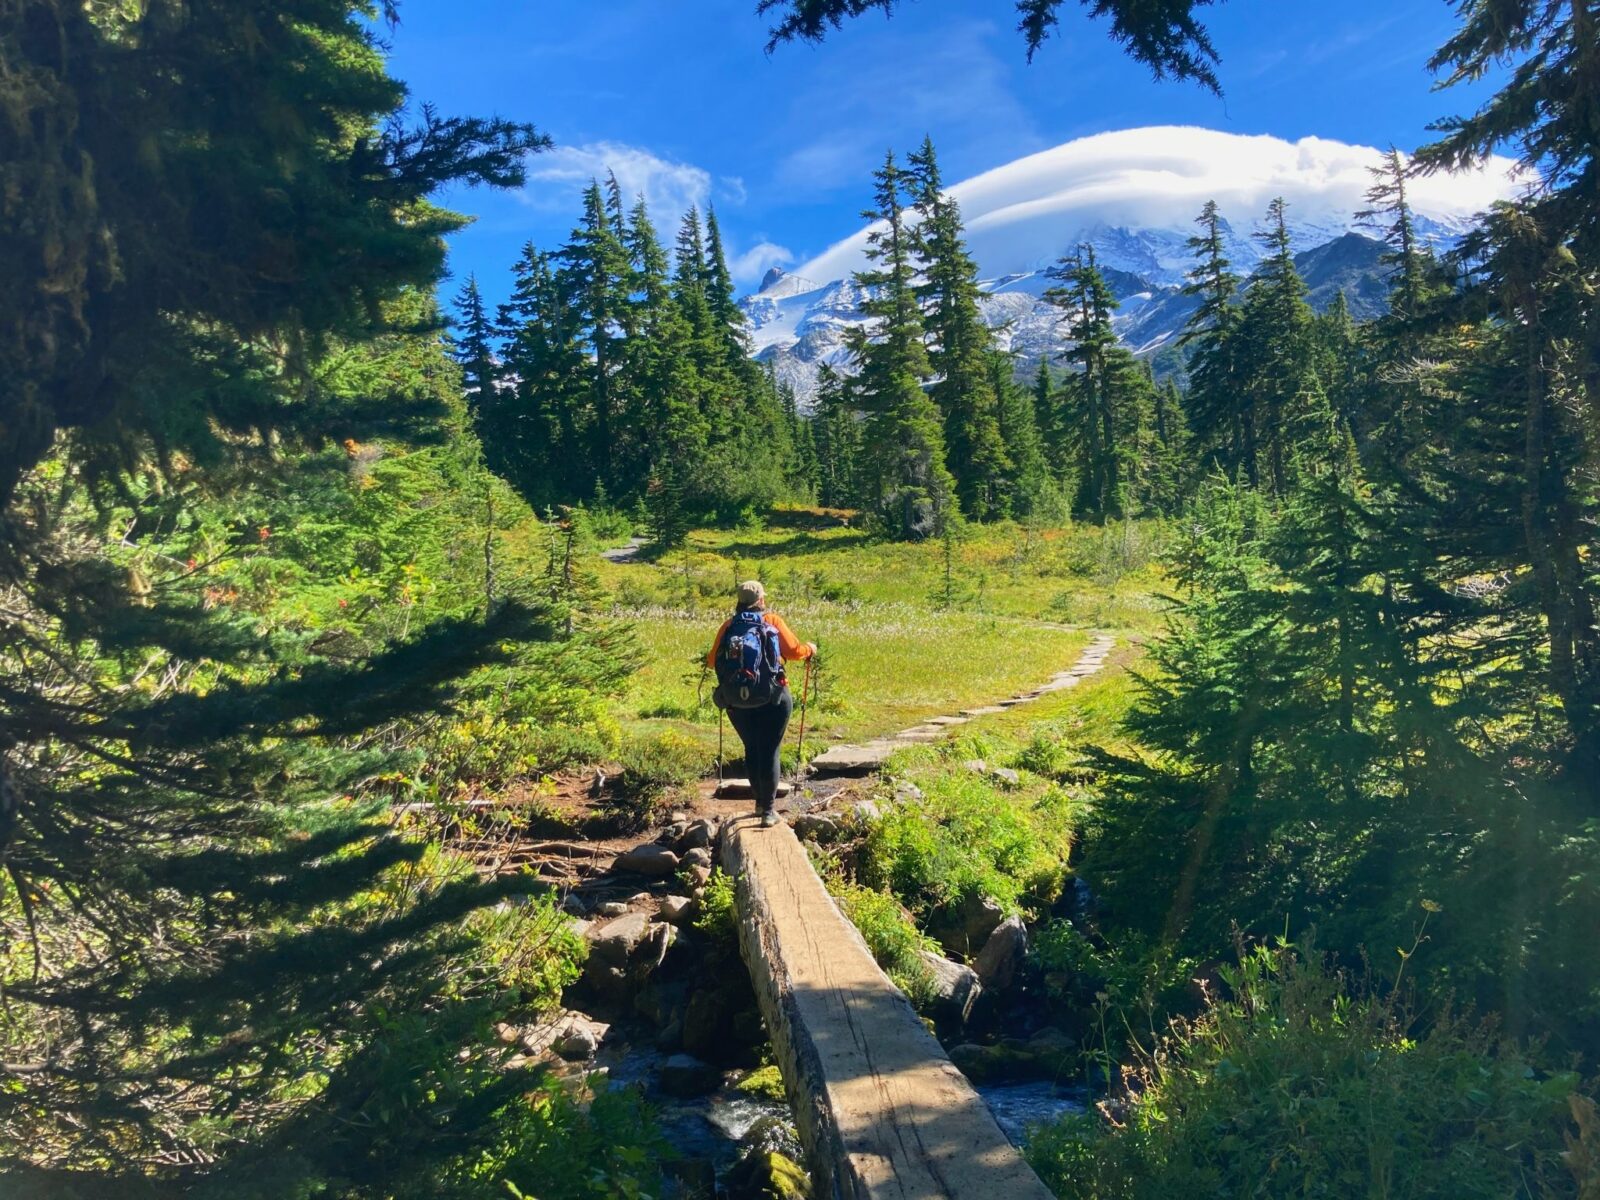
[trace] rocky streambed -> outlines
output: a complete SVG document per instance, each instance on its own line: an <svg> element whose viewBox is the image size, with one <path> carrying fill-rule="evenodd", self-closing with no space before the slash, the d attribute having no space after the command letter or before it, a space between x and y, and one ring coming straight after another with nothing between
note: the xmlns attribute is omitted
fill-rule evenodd
<svg viewBox="0 0 1600 1200"><path fill-rule="evenodd" d="M583 977L567 994L572 1009L515 1034L528 1052L562 1057L572 1073L605 1076L609 1086L638 1086L650 1101L677 1160L669 1168L679 1196L745 1198L802 1194L801 1151L771 1054L731 923L707 917L722 899L709 894L719 819L678 813L656 839L622 850L606 873L567 897L564 907L591 947ZM937 986L927 1010L956 1065L968 1075L1009 1138L1020 1146L1028 1127L1082 1106L1076 1047L1069 1036L1045 1022L1044 1006L1019 983L1029 937L1025 925L979 897L930 928L949 955L927 953L924 960ZM796 833L815 842L831 842L876 817L872 801L856 800L818 812L814 796L811 811L794 816Z"/></svg>

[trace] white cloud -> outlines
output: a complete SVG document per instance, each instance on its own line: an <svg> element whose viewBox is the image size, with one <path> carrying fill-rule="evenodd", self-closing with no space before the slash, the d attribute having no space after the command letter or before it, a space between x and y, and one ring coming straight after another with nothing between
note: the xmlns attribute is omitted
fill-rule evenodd
<svg viewBox="0 0 1600 1200"><path fill-rule="evenodd" d="M537 208L574 212L574 199L594 179L604 180L609 172L615 174L626 202L631 205L635 197L643 194L655 225L668 237L691 204L704 210L712 193L712 175L698 166L667 160L645 149L622 143L606 141L574 146L560 145L529 160L528 183L519 194L520 198Z"/></svg>
<svg viewBox="0 0 1600 1200"><path fill-rule="evenodd" d="M954 185L951 190L961 203L972 252L987 274L1032 270L1057 258L1082 230L1093 226L1187 228L1206 200L1213 199L1237 231L1252 229L1273 197L1285 196L1295 223L1348 223L1352 213L1362 208L1379 150L1310 136L1293 142L1270 136L1245 136L1193 127L1157 126L1106 133L1079 139L1014 161ZM1416 179L1408 189L1417 212L1437 220L1459 222L1516 191L1510 160L1496 157L1478 171ZM867 230L861 230L798 268L796 274L818 281L838 279L861 267Z"/></svg>
<svg viewBox="0 0 1600 1200"><path fill-rule="evenodd" d="M787 248L769 241L763 241L752 248L734 256L729 264L730 272L735 282L742 284L758 282L771 267L791 264L796 256Z"/></svg>

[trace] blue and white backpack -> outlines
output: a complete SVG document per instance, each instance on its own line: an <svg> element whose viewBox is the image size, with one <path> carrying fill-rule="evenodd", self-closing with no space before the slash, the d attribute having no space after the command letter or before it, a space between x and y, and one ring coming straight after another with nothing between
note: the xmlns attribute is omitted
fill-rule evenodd
<svg viewBox="0 0 1600 1200"><path fill-rule="evenodd" d="M715 663L717 685L713 693L713 702L720 708L761 708L776 701L786 684L777 630L765 621L763 613L757 609L737 612L731 619L717 648Z"/></svg>

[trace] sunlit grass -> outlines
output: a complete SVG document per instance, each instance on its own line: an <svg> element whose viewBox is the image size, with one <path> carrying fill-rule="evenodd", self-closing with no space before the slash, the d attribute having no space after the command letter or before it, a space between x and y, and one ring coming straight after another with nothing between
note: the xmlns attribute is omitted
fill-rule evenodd
<svg viewBox="0 0 1600 1200"><path fill-rule="evenodd" d="M800 638L818 643L818 699L808 712L808 741L856 740L897 731L932 716L992 702L1036 686L1075 661L1093 629L1109 629L1125 641L1159 625L1161 577L1151 560L1161 532L1151 525L1086 526L1040 531L1007 524L973 530L949 551L940 541L911 544L880 541L802 511L775 514L773 527L694 532L687 549L654 561L597 566L620 614L635 620L646 655L621 706L624 723L634 729L673 726L703 738L713 737L716 715L699 665L739 580L756 576L766 582L771 606L783 614ZM1078 688L1017 709L1016 721L1031 722L1077 706Z"/></svg>

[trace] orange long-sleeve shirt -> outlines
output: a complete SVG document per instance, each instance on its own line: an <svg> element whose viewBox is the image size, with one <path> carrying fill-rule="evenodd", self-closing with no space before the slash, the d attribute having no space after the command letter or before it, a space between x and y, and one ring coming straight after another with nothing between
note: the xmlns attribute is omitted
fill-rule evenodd
<svg viewBox="0 0 1600 1200"><path fill-rule="evenodd" d="M811 646L800 642L780 616L773 612L763 612L763 621L775 629L778 635L781 655L785 661L793 661L804 660L812 655ZM715 667L717 651L722 642L723 636L731 621L731 616L719 627L706 657L707 667Z"/></svg>

